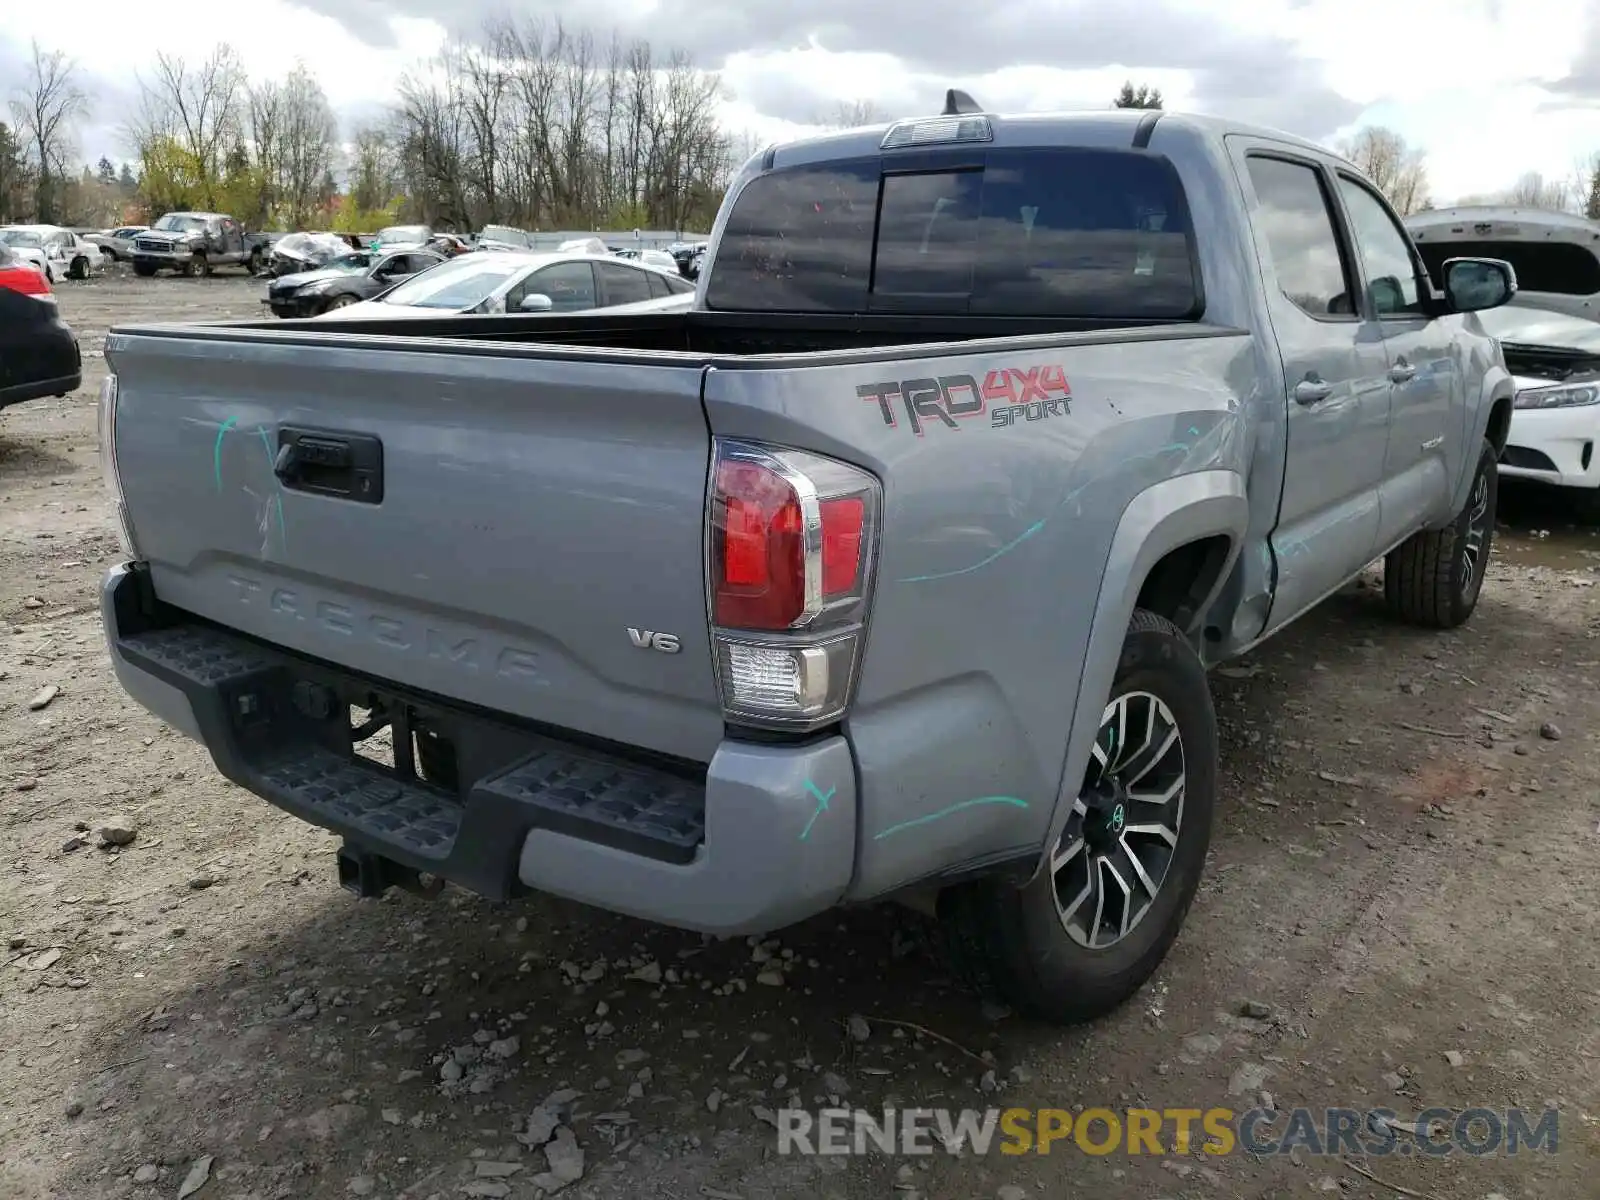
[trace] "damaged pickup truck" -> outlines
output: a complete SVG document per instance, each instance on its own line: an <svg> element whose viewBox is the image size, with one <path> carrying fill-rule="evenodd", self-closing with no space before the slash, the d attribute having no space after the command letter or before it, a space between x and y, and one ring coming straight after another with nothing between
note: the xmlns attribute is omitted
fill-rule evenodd
<svg viewBox="0 0 1600 1200"><path fill-rule="evenodd" d="M1512 380L1473 311L1511 298L1515 275L1496 260L1454 261L1436 290L1392 210L1349 163L1287 135L1161 112L1005 117L952 93L943 115L773 147L744 166L718 215L693 312L120 327L109 335L101 434L128 560L104 582L104 623L117 676L141 704L207 746L222 774L277 806L343 836L340 878L360 894L454 883L494 898L534 889L680 927L727 935L773 930L840 905L894 898L937 912L967 975L1038 1017L1067 1023L1103 1014L1135 992L1169 950L1197 888L1219 797L1218 735L1205 669L1254 647L1384 555L1386 601L1400 619L1449 629L1473 613L1492 544L1497 457L1511 416Z"/></svg>

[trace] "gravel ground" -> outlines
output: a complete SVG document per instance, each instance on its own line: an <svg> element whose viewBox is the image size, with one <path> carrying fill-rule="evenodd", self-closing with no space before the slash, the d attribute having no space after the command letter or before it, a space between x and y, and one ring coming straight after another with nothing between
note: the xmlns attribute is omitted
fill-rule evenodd
<svg viewBox="0 0 1600 1200"><path fill-rule="evenodd" d="M109 323L257 315L261 284L236 277L140 280L116 274L58 290L87 355L83 390L0 413L0 1195L10 1200L139 1196L230 1198L537 1196L564 1183L571 1198L1160 1197L1418 1196L1450 1200L1592 1197L1600 1087L1600 955L1596 954L1600 668L1594 530L1567 528L1544 502L1515 495L1476 618L1461 632L1434 635L1389 623L1368 578L1213 683L1224 734L1225 785L1210 865L1185 932L1153 984L1119 1013L1094 1027L1062 1033L980 1005L948 980L915 919L891 909L834 913L753 946L664 930L540 897L493 905L463 893L357 902L336 887L333 840L219 780L204 753L133 706L114 683L101 642L95 583L118 553L98 473L94 402ZM1520 1156L1093 1155L1058 1145L1050 1156L803 1157L778 1154L769 1110L832 1098L854 1106L1251 1108L1559 1107L1559 1151Z"/></svg>

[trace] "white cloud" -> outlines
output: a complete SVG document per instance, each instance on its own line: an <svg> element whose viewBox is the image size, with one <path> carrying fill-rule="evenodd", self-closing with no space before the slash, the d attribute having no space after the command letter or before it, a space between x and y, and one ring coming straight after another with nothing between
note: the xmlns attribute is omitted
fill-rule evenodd
<svg viewBox="0 0 1600 1200"><path fill-rule="evenodd" d="M994 108L1032 111L1105 105L1125 78L1161 87L1171 108L1198 107L1326 137L1363 123L1385 123L1428 152L1433 191L1442 198L1503 188L1527 170L1565 178L1578 158L1600 148L1600 96L1566 95L1564 108L1552 111L1550 86L1578 71L1596 0L1229 0L1224 10L1206 0L1157 0L1159 13L1130 22L1127 0L1009 0L1002 23L1010 42L978 26L964 39L959 20L988 21L977 9L940 0L816 0L798 8L787 0L657 0L537 0L519 8L520 15L590 16L623 32L676 38L724 74L727 124L760 142L801 134L838 104L870 99L888 116L928 111L947 86L963 86ZM398 0L393 7L362 0L261 0L237 21L151 21L164 51L196 60L237 28L234 44L253 78L279 77L301 58L342 112L369 111L390 99L406 69L439 50L451 28L470 30L497 0ZM83 138L86 156L123 156L116 133L135 91L137 69L148 69L149 43L141 37L106 34L139 18L109 0L62 0L48 6L17 1L0 29L0 92L15 87L18 56L32 37L75 56L100 98ZM744 46L721 58L731 39ZM1034 26L1039 37L1011 37Z"/></svg>

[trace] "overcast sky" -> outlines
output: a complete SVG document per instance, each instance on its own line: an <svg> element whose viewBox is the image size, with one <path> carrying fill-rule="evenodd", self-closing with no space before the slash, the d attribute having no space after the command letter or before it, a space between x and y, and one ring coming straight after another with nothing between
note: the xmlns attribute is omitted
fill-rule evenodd
<svg viewBox="0 0 1600 1200"><path fill-rule="evenodd" d="M200 58L220 39L232 39L253 77L281 76L299 56L318 76L338 111L349 117L381 108L407 66L434 53L450 33L467 33L494 13L545 14L690 50L699 65L720 71L727 86L726 123L761 140L803 131L842 101L871 100L889 117L930 111L946 86L964 86L991 110L1043 110L1105 105L1127 77L1161 87L1169 108L1204 111L1273 125L1325 141L1364 123L1386 124L1427 150L1433 194L1440 200L1505 188L1528 169L1565 179L1578 158L1600 149L1600 0L1007 0L989 11L968 0L523 0L258 0L244 6L203 3L163 15L107 0L10 1L0 29L0 93L13 91L30 37L75 56L97 101L81 147L88 159L126 156L117 132L151 47Z"/></svg>

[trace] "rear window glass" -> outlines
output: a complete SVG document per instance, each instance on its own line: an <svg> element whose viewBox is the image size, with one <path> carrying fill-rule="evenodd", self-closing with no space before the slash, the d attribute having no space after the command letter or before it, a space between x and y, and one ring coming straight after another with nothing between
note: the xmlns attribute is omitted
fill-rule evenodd
<svg viewBox="0 0 1600 1200"><path fill-rule="evenodd" d="M1516 274L1519 289L1564 295L1589 295L1600 292L1600 259L1586 247L1568 242L1452 241L1431 242L1425 239L1417 242L1418 249L1435 284L1442 287L1442 264L1450 258L1475 257L1499 259L1510 262Z"/></svg>
<svg viewBox="0 0 1600 1200"><path fill-rule="evenodd" d="M751 181L734 204L708 285L708 307L734 311L899 311L1021 316L1065 316L1176 319L1198 315L1199 297L1188 209L1177 174L1165 159L1133 151L1071 150L989 151L981 168L884 174L880 159L775 172Z"/></svg>

